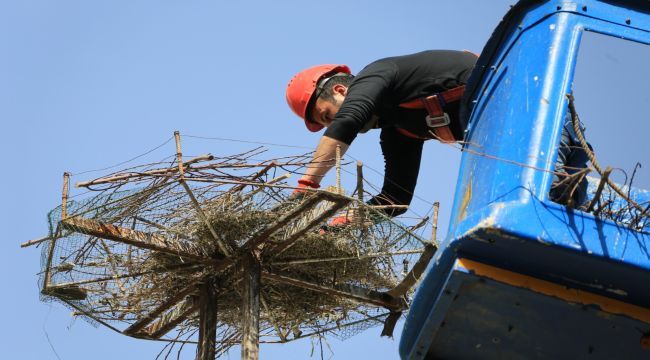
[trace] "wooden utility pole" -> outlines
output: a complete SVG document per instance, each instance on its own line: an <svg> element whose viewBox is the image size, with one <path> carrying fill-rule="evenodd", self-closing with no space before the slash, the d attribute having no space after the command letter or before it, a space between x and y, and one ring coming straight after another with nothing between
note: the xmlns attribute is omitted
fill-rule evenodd
<svg viewBox="0 0 650 360"><path fill-rule="evenodd" d="M241 360L257 360L259 357L259 326L260 304L260 294L261 268L259 260L252 251L244 255L242 261L243 274L242 285L242 298L243 302L242 307L241 323L243 336L241 344Z"/></svg>
<svg viewBox="0 0 650 360"><path fill-rule="evenodd" d="M196 360L214 360L215 356L217 319L217 295L215 281L211 279L200 285L199 308L199 338L197 348Z"/></svg>

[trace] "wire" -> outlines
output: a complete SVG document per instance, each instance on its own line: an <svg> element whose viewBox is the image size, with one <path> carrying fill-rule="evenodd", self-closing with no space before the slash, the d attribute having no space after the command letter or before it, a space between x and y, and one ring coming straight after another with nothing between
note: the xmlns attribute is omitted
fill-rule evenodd
<svg viewBox="0 0 650 360"><path fill-rule="evenodd" d="M462 144L475 145L470 143L458 142L442 142L443 144L448 145L455 149L475 155L484 157L539 171L555 174L561 174L561 173L537 167L512 160L499 157L470 149L466 147L462 147ZM182 137L206 140L211 140L268 146L290 148L313 150L313 147L302 146L279 143L275 143L219 137L210 137L186 134ZM162 147L172 140L171 136L165 142L154 148L144 153L133 158L106 168L86 171L71 175L78 175L110 169L130 162L148 154ZM390 182L397 187L413 196L413 198L418 200L426 204L433 206L433 202L427 200L404 188L391 179L384 177L384 180ZM382 172L364 163L364 167L381 176ZM355 161L360 161L349 152L344 155ZM376 192L380 188L364 179ZM347 169L345 173L352 174ZM431 135L437 138L436 134Z"/></svg>
<svg viewBox="0 0 650 360"><path fill-rule="evenodd" d="M214 140L234 142L240 143L244 143L262 145L282 147L306 149L313 150L313 148L311 147L292 145L273 143L255 141L251 141L235 139L228 138L214 137L207 137L191 135L183 135L183 137L200 139L207 140Z"/></svg>
<svg viewBox="0 0 650 360"><path fill-rule="evenodd" d="M111 166L99 169L89 170L77 173L72 173L69 175L74 176L95 172L102 171L114 168L128 163L149 154L158 149L162 147L168 143L173 139L173 137L169 137L166 141L152 149L149 150L144 153L141 154L130 159Z"/></svg>
<svg viewBox="0 0 650 360"><path fill-rule="evenodd" d="M230 138L212 137L207 137L192 135L183 135L183 137L210 140L226 141L230 142L243 143L258 145L276 146L280 147L291 148L295 148L313 150L313 147L300 146L294 145L275 143L262 142L258 141L244 140ZM410 194L415 198L429 205L433 205L433 202L428 201L423 198L416 195L412 192L405 189L396 183L392 179L384 178ZM378 175L382 175L381 172L365 164L363 165ZM349 154L351 152L347 152L345 156L350 158L355 161L360 161L355 157ZM349 171L345 171L349 173Z"/></svg>

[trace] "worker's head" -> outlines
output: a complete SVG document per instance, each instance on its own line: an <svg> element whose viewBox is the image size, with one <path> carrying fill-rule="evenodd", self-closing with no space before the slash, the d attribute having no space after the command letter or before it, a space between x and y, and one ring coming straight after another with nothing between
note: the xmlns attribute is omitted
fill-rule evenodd
<svg viewBox="0 0 650 360"><path fill-rule="evenodd" d="M286 94L287 101L291 109L304 120L305 124L310 131L315 132L329 125L341 106L353 77L350 73L350 69L345 65L319 65L307 69L300 72L292 78L287 87Z"/></svg>

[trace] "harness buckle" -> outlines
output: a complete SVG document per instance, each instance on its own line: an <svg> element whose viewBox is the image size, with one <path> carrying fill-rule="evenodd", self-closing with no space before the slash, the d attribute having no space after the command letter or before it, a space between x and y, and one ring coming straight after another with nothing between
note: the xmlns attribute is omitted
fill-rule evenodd
<svg viewBox="0 0 650 360"><path fill-rule="evenodd" d="M450 119L447 113L443 112L441 116L436 116L434 117L428 114L425 118L426 124L431 128L436 128L448 126L450 123Z"/></svg>

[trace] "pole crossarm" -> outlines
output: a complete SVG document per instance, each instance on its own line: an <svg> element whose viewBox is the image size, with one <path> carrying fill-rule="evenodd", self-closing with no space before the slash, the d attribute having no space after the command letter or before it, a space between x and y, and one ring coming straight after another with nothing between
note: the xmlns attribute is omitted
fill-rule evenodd
<svg viewBox="0 0 650 360"><path fill-rule="evenodd" d="M275 222L261 230L250 238L243 247L243 251L252 250L261 243L265 241L278 230L286 225L291 221L300 216L305 212L310 210L325 198L325 193L317 193L317 194L307 199ZM309 228L305 229L309 231Z"/></svg>
<svg viewBox="0 0 650 360"><path fill-rule="evenodd" d="M333 203L330 208L319 215L302 228L291 235L280 243L272 247L265 255L274 257L282 253L290 247L303 235L308 231L332 216L335 213L347 205L351 200L344 197L333 197L328 194L327 199L334 202Z"/></svg>
<svg viewBox="0 0 650 360"><path fill-rule="evenodd" d="M215 261L193 253L190 246L185 246L181 243L177 242L172 243L162 236L121 227L88 219L77 217L71 217L61 221L65 227L72 227L75 231L100 238L111 240L142 248L165 253L172 255L177 255L181 257L205 263L210 263Z"/></svg>
<svg viewBox="0 0 650 360"><path fill-rule="evenodd" d="M176 305L169 311L164 313L158 320L153 322L140 332L140 334L145 334L145 337L153 339L159 339L173 329L179 324L197 311L199 310L199 304L197 300L193 298L187 298Z"/></svg>
<svg viewBox="0 0 650 360"><path fill-rule="evenodd" d="M179 302L183 301L185 297L199 291L199 286L202 282L209 281L209 278L216 278L216 276L236 264L235 259L224 259L213 265L209 270L208 274L202 279L197 279L193 281L188 285L169 298L155 309L125 330L123 333L130 336L139 337L146 337L153 336L153 334L145 333L140 334L141 330L146 327L157 319L160 323L155 326L159 329L167 329L166 331L158 330L157 339L173 329L173 326L168 328L164 325L165 321L172 321L177 325L195 312L198 308L198 303L194 310L179 315L173 319L161 319L170 308L178 306Z"/></svg>
<svg viewBox="0 0 650 360"><path fill-rule="evenodd" d="M197 284L199 280L192 282L171 296L159 306L124 330L123 333L130 336L138 337L141 331L167 310L173 307L181 301L187 296L197 292Z"/></svg>

